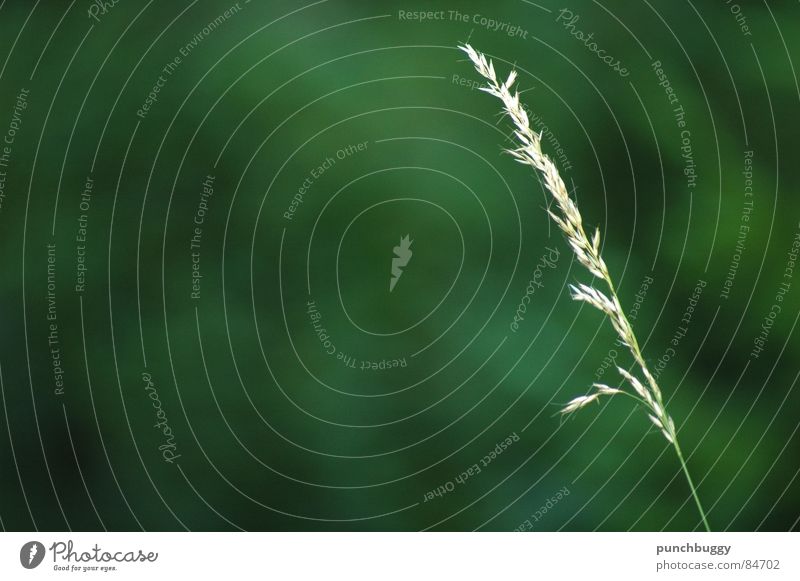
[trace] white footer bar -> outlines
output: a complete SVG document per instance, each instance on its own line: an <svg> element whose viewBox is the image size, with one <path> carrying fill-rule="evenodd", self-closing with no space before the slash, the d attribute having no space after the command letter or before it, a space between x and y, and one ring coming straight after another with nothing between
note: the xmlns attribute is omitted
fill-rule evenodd
<svg viewBox="0 0 800 581"><path fill-rule="evenodd" d="M695 579L740 579L767 580L800 579L800 535L793 533L334 533L4 533L0 535L0 579L177 579L179 575L201 574L203 579L223 574L231 581L242 579L375 580L454 579L458 581L476 579L549 579L572 578L629 580L690 578Z"/></svg>

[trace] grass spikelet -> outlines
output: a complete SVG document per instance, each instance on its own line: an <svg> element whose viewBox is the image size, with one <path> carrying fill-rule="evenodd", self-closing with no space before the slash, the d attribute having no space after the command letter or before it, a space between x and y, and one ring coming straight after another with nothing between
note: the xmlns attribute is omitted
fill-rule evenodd
<svg viewBox="0 0 800 581"><path fill-rule="evenodd" d="M600 384L593 385L595 391L591 394L577 397L567 403L560 412L565 415L574 413L605 395L627 394L645 406L648 417L676 452L706 530L710 530L708 523L677 439L677 431L663 401L660 388L645 362L632 326L622 308L611 276L601 254L601 233L596 228L590 238L586 233L582 217L576 202L571 198L556 165L542 150L541 135L532 130L527 113L521 104L519 92L511 90L518 76L513 69L504 82L499 82L492 61L468 44L459 47L469 58L476 70L487 82L482 91L500 100L503 105L503 111L510 119L514 127L513 133L517 146L506 151L517 161L533 168L542 179L553 200L555 208L548 209L548 214L564 235L578 262L605 286L604 290L582 283L570 286L573 299L588 304L607 316L620 340L629 349L638 369L633 372L617 367L620 374L633 392Z"/></svg>

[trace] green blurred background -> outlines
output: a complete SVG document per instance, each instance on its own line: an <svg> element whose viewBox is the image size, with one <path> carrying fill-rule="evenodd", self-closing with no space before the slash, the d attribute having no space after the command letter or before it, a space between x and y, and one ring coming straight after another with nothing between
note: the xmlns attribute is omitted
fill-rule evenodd
<svg viewBox="0 0 800 581"><path fill-rule="evenodd" d="M796 2L526 2L207 1L101 3L0 1L0 132L9 138L0 209L0 372L0 523L5 530L662 530L692 530L700 523L672 450L629 403L615 398L561 422L558 407L599 380L616 384L608 363L629 364L607 321L569 298L567 284L588 279L544 213L548 198L532 173L501 152L511 132L492 98L473 89L476 74L454 46L467 40L493 57L503 74L516 64L525 101L589 223L602 229L605 254L627 309L639 305L634 324L666 395L714 530L790 530L798 526L798 347L794 332L800 312L800 282L786 275L800 223L797 120L800 13ZM393 248L409 234L414 255L389 293ZM531 279L540 281L518 326L511 325ZM629 73L621 76L591 52L593 46L620 61ZM762 352L752 353L767 317L770 329ZM417 11L432 11L437 19L411 20ZM669 102L658 60L677 101ZM56 250L48 282L48 244Z"/></svg>

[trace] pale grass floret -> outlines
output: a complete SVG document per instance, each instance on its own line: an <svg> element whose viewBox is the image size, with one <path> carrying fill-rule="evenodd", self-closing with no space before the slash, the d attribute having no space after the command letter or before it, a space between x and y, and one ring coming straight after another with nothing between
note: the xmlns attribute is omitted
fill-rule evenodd
<svg viewBox="0 0 800 581"><path fill-rule="evenodd" d="M590 240L584 229L582 217L576 203L572 200L556 166L542 150L541 135L531 129L527 113L520 103L519 93L510 89L518 76L513 70L504 83L499 82L492 62L468 44L461 49L469 56L476 69L489 82L482 90L500 99L514 126L514 134L520 146L507 151L519 162L531 166L540 172L544 179L545 186L552 196L559 211L548 210L549 215L562 231L580 263L592 274L607 284L609 290L608 294L592 286L582 283L570 286L573 300L584 302L607 315L620 339L630 350L643 375L647 380L647 389L633 374L620 370L643 404L647 406L656 418L668 419L661 397L660 391L641 356L633 330L622 308L606 265L600 253L600 231L596 228ZM563 412L570 413L595 400L573 400L564 407ZM657 424L670 442L673 438L658 420ZM599 395L612 395L622 390L613 392L595 392Z"/></svg>
<svg viewBox="0 0 800 581"><path fill-rule="evenodd" d="M539 173L556 206L547 210L553 221L561 230L579 262L595 277L603 282L607 288L606 292L586 284L570 285L572 298L590 305L607 316L622 343L629 349L638 369L636 374L618 367L621 376L633 391L614 388L601 384L594 384L592 393L571 399L561 410L563 414L570 414L598 400L602 396L625 394L637 400L646 408L650 419L676 451L706 528L708 524L678 443L674 422L668 414L658 384L648 368L631 325L621 306L614 284L600 250L600 231L596 228L590 238L586 233L578 206L570 196L556 165L542 150L541 139L543 135L532 130L527 113L521 104L519 92L511 90L518 76L513 69L504 82L499 80L492 61L468 44L459 47L469 58L480 75L488 82L481 90L502 101L504 112L512 120L517 147L505 150L519 162L532 167ZM637 375L644 377L642 382Z"/></svg>

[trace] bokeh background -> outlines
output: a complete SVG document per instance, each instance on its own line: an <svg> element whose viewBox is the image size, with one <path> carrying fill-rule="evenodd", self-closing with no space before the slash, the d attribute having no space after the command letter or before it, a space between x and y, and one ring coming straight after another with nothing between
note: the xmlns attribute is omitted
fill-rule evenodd
<svg viewBox="0 0 800 581"><path fill-rule="evenodd" d="M655 1L487 2L226 1L72 2L5 0L0 3L0 132L6 137L0 210L0 525L6 530L694 530L700 522L674 454L641 412L617 397L562 421L558 408L597 381L618 384L611 363L630 364L601 315L570 300L567 284L589 281L546 216L547 197L533 173L502 153L511 132L492 98L474 89L476 75L455 46L467 40L493 57L502 72L517 66L524 100L589 223L601 227L606 257L649 360L659 377L714 530L790 530L798 527L798 324L800 288L791 250L800 230L797 115L800 8L796 2ZM414 254L390 293L393 248L409 234ZM620 61L625 76L598 58L594 48ZM532 280L530 303L514 327L514 318ZM433 11L435 19L413 20L418 11Z"/></svg>

